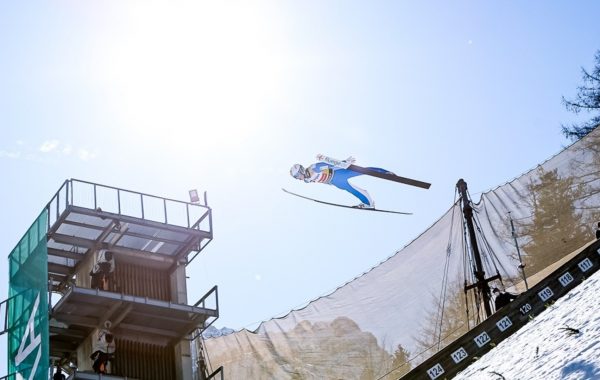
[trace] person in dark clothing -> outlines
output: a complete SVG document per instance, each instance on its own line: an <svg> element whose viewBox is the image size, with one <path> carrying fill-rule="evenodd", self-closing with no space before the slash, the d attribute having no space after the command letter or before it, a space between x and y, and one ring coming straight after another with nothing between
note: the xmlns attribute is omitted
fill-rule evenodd
<svg viewBox="0 0 600 380"><path fill-rule="evenodd" d="M515 299L518 296L507 292L501 292L498 288L494 288L493 291L495 298L494 302L496 311L500 310L500 309L508 304Z"/></svg>
<svg viewBox="0 0 600 380"><path fill-rule="evenodd" d="M106 321L103 329L97 330L96 337L92 343L92 353L89 358L93 361L92 369L97 373L104 374L108 373L107 368L108 362L114 360L115 346L114 336L110 331L111 323L110 321Z"/></svg>
<svg viewBox="0 0 600 380"><path fill-rule="evenodd" d="M56 366L56 371L53 376L52 379L55 380L66 380L66 378L64 374L62 373L62 369L60 365L58 363Z"/></svg>
<svg viewBox="0 0 600 380"><path fill-rule="evenodd" d="M598 222L598 226L596 232L596 239L599 240L600 240L600 222Z"/></svg>
<svg viewBox="0 0 600 380"><path fill-rule="evenodd" d="M90 272L91 280L91 288L94 289L106 290L110 290L110 284L115 267L115 261L112 252L102 249L99 253L95 264Z"/></svg>

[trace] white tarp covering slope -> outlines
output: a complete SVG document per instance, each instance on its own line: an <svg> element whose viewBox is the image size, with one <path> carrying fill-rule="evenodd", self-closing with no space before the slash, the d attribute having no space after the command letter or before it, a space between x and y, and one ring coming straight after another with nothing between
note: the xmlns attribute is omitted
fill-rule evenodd
<svg viewBox="0 0 600 380"><path fill-rule="evenodd" d="M395 351L400 344L414 355L421 350L416 341L428 315L436 314L436 305L431 295L439 294L446 264L449 282L464 283L465 253L461 208L456 203L440 219L408 245L384 262L330 294L313 301L301 309L292 311L285 316L262 323L256 331L243 330L224 336L206 339L204 343L213 369L223 365L227 379L396 379L401 372L390 372L399 365L400 357L395 357ZM510 232L509 211L523 235L519 237L519 246L538 252L542 244L549 244L554 251L567 254L590 239L593 233L591 222L600 205L599 197L594 190L598 183L600 129L559 153L536 168L512 181L482 195L481 201L473 206L479 228L487 240L480 245L485 262L490 263L495 256L497 271L504 276L519 276L515 245ZM415 365L434 352L426 352L414 359ZM556 237L556 242L542 242L541 236L549 236ZM577 198L564 208L567 195ZM574 226L563 221L573 219L574 214L577 220ZM543 229L553 226L548 232Z"/></svg>

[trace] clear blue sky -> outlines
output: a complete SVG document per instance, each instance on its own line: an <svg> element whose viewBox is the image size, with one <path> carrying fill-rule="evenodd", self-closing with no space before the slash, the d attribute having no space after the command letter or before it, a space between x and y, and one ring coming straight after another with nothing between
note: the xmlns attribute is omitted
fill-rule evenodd
<svg viewBox="0 0 600 380"><path fill-rule="evenodd" d="M216 326L250 327L325 294L382 261L416 237L450 207L458 178L465 178L473 195L510 180L567 145L559 125L576 119L561 106L561 95L572 96L580 80L580 67L592 67L594 53L600 48L600 3L593 1L562 2L470 1L370 1L192 2L74 1L40 2L4 1L0 5L0 149L2 232L0 251L5 258L65 179L76 178L186 201L189 188L207 192L214 214L215 239L189 268L189 299L192 303L214 284L220 285L221 317ZM360 165L383 167L404 176L433 183L428 191L366 177L355 179L358 185L369 190L379 207L415 212L409 217L333 208L284 195L281 187L330 201L354 205L354 198L330 186L297 182L287 174L293 162L310 164L318 152L342 159L352 154ZM7 280L1 276L0 295L6 298ZM7 274L7 259L0 260L0 272ZM1 359L0 376L6 374L5 359ZM5 338L1 338L0 354L5 357Z"/></svg>

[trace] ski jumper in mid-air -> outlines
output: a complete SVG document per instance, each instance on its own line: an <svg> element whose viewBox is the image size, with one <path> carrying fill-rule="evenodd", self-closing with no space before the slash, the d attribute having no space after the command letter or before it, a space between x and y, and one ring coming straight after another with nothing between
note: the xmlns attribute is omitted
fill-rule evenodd
<svg viewBox="0 0 600 380"><path fill-rule="evenodd" d="M364 174L350 169L355 160L353 157L340 161L318 155L317 159L325 159L329 162L318 162L306 168L299 164L294 164L290 170L290 174L297 179L309 183L322 183L329 184L346 191L350 193L359 199L361 203L354 207L363 208L375 208L374 202L367 191L349 183L348 179ZM368 171L390 174L394 174L382 168L368 167Z"/></svg>

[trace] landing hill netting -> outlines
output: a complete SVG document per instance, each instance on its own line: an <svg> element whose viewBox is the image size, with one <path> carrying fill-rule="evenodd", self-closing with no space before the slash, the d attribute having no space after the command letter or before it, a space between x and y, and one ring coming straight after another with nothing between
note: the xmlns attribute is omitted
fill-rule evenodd
<svg viewBox="0 0 600 380"><path fill-rule="evenodd" d="M205 339L203 343L212 367L223 366L226 379L396 379L475 326L481 319L480 310L472 309L466 316L460 306L464 301L463 285L471 265L467 240L464 235L460 206L457 201L429 228L390 258L329 294L311 302L301 309L290 311L287 315L264 322L254 331L242 330L227 335ZM519 245L527 274L531 275L545 268L593 239L596 224L600 217L600 130L596 131L526 173L481 195L480 201L473 206L483 259L490 271L487 275L500 274L503 280L491 285L509 289L520 281L521 275L515 239ZM510 219L515 227L515 237L512 233Z"/></svg>

